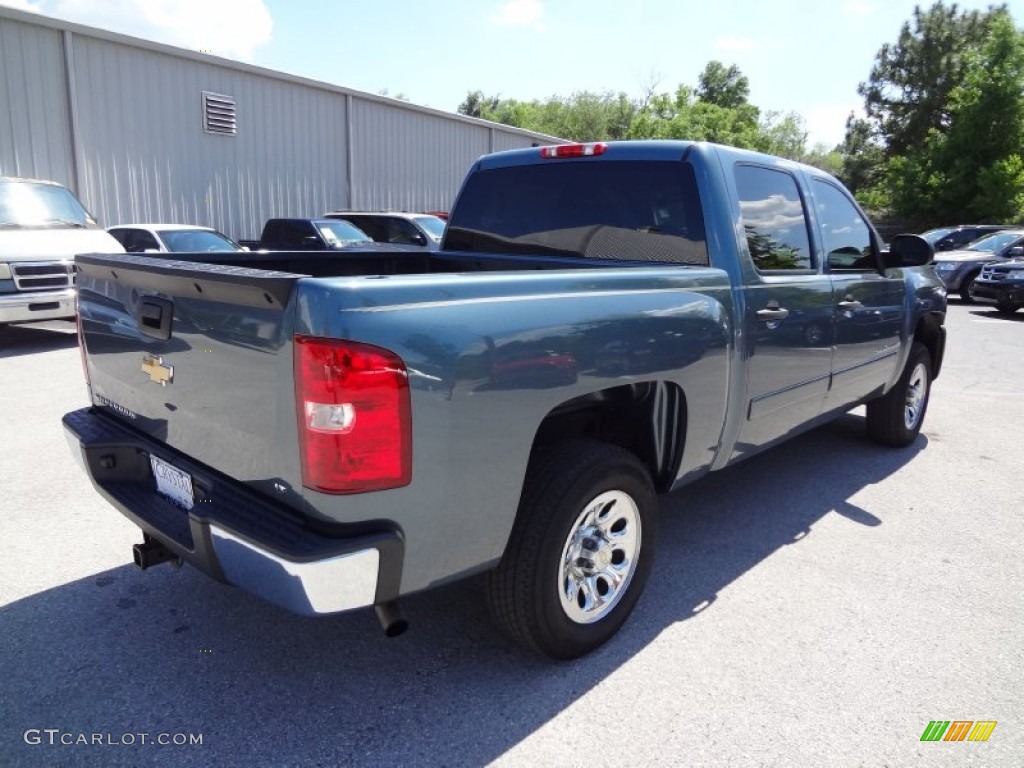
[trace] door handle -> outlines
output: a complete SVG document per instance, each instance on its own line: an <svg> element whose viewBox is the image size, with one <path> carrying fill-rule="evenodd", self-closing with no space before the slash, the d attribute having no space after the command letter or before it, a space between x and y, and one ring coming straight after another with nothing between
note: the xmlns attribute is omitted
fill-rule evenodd
<svg viewBox="0 0 1024 768"><path fill-rule="evenodd" d="M863 304L855 299L852 295L846 295L842 301L837 304L838 308L843 311L851 311L863 308Z"/></svg>
<svg viewBox="0 0 1024 768"><path fill-rule="evenodd" d="M766 307L756 312L756 316L759 321L766 322L777 322L787 318L789 314L789 310L784 308L780 308L777 302L773 300L768 303Z"/></svg>

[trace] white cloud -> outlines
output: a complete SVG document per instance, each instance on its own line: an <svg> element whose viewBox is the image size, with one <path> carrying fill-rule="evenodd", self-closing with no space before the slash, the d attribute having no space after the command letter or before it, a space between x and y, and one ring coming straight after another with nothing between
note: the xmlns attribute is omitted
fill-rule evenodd
<svg viewBox="0 0 1024 768"><path fill-rule="evenodd" d="M715 49L721 51L731 53L746 52L754 50L757 46L755 42L750 38L737 36L726 36L717 39L714 44Z"/></svg>
<svg viewBox="0 0 1024 768"><path fill-rule="evenodd" d="M0 0L6 4L41 12L47 15L104 29L195 50L203 50L222 57L251 60L255 48L271 40L273 24L269 10L264 0L39 0L31 4L23 0Z"/></svg>
<svg viewBox="0 0 1024 768"><path fill-rule="evenodd" d="M10 7L19 10L23 11L39 13L40 11L38 4L30 2L32 0L0 0L0 6Z"/></svg>
<svg viewBox="0 0 1024 768"><path fill-rule="evenodd" d="M848 0L842 5L842 10L847 14L859 16L867 16L871 15L875 12L876 7L873 3L865 2L862 0Z"/></svg>
<svg viewBox="0 0 1024 768"><path fill-rule="evenodd" d="M852 101L847 103L825 104L815 105L802 113L808 136L808 146L812 147L820 142L830 148L842 142L844 138L846 121L852 111L862 117L861 102Z"/></svg>
<svg viewBox="0 0 1024 768"><path fill-rule="evenodd" d="M499 12L492 17L492 22L499 26L532 26L538 29L544 29L544 9L540 0L510 0L501 7Z"/></svg>

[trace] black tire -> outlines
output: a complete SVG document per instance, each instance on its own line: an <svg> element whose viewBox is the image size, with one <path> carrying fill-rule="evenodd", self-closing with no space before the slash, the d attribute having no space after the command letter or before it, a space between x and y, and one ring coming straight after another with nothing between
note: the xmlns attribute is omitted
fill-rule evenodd
<svg viewBox="0 0 1024 768"><path fill-rule="evenodd" d="M979 276L980 272L975 272L965 277L961 283L959 291L961 300L965 303L975 303L973 292L975 281Z"/></svg>
<svg viewBox="0 0 1024 768"><path fill-rule="evenodd" d="M997 302L996 308L999 313L1007 315L1014 315L1021 306L1008 302Z"/></svg>
<svg viewBox="0 0 1024 768"><path fill-rule="evenodd" d="M904 447L915 441L922 426L930 396L932 364L929 351L923 344L914 341L905 368L897 384L884 396L867 403L867 430L870 437L880 444L896 447Z"/></svg>
<svg viewBox="0 0 1024 768"><path fill-rule="evenodd" d="M649 576L657 540L658 519L657 498L648 472L634 455L618 447L592 440L569 440L540 451L531 462L512 534L500 564L487 577L488 608L499 627L517 643L554 659L572 659L587 654L611 638L625 622L637 602ZM576 584L575 598L569 594L569 586ZM601 531L596 521L603 520L607 530ZM622 577L618 588L612 584L616 577ZM589 608L590 594L598 599ZM614 571L612 580L604 575ZM584 524L593 518L594 526ZM601 594L602 578L606 592Z"/></svg>

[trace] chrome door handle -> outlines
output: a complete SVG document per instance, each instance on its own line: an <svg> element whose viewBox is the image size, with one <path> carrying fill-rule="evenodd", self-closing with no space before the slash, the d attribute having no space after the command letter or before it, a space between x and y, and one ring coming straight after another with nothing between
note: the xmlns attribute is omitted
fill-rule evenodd
<svg viewBox="0 0 1024 768"><path fill-rule="evenodd" d="M863 303L849 297L838 303L838 308L843 311L851 311L863 308Z"/></svg>
<svg viewBox="0 0 1024 768"><path fill-rule="evenodd" d="M789 313L788 309L778 307L777 303L771 302L767 307L756 312L756 316L759 321L770 322L780 321L788 317Z"/></svg>

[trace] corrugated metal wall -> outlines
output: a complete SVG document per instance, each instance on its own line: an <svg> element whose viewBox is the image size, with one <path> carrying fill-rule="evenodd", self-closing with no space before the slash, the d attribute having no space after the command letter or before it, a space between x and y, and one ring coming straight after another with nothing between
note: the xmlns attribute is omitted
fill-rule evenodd
<svg viewBox="0 0 1024 768"><path fill-rule="evenodd" d="M6 19L0 16L0 175L36 177L50 179L67 185L74 183L75 168L72 153L62 34L59 30L50 29Z"/></svg>
<svg viewBox="0 0 1024 768"><path fill-rule="evenodd" d="M337 208L415 210L448 209L471 162L484 153L547 141L547 137L443 113L288 75L0 7L0 174L53 179L71 186L104 225L143 221L211 225L237 238L258 237L264 219L274 216L312 216ZM235 99L238 125L236 136L213 135L202 131L202 91L228 95Z"/></svg>

